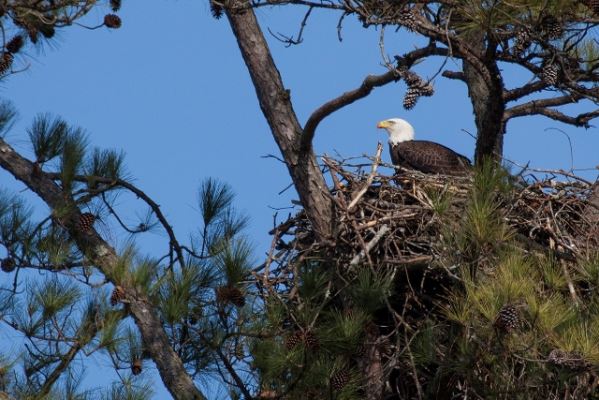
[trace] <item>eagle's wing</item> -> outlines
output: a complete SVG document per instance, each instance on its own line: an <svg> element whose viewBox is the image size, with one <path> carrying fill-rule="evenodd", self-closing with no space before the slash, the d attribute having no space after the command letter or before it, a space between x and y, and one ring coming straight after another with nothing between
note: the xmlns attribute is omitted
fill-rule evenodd
<svg viewBox="0 0 599 400"><path fill-rule="evenodd" d="M394 149L398 164L428 173L452 174L463 173L468 170L471 164L469 159L438 143L427 141L407 141L399 144Z"/></svg>

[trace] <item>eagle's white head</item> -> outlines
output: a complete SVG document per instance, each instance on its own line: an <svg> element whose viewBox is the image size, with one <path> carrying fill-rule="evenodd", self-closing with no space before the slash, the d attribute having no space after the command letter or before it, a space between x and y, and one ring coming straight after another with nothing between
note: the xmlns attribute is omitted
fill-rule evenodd
<svg viewBox="0 0 599 400"><path fill-rule="evenodd" d="M377 124L377 128L381 128L387 131L389 135L389 143L393 145L406 141L414 140L414 129L411 124L404 120L399 118L390 118L392 119L383 120Z"/></svg>

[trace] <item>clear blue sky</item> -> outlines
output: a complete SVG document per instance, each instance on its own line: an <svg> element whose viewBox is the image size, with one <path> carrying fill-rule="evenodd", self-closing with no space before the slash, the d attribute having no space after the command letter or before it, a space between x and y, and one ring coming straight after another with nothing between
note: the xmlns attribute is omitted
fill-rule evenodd
<svg viewBox="0 0 599 400"><path fill-rule="evenodd" d="M256 100L249 76L226 20L213 20L206 1L147 0L143 2L125 1L121 14L124 26L118 30L99 29L92 31L74 27L59 31L57 43L40 53L30 50L28 70L4 81L0 88L3 97L12 100L20 113L20 121L8 139L18 150L30 155L24 129L38 112L50 112L86 129L93 145L121 149L127 153L127 166L137 185L157 201L182 240L197 229L200 220L196 205L197 187L204 177L214 176L230 184L237 194L237 206L251 217L250 234L256 246L256 258L260 259L271 243L267 233L273 223L273 207L286 207L294 196L292 191L277 195L290 181L285 168L272 158L260 158L267 154L279 154ZM375 151L377 141L385 141L385 135L374 128L378 120L398 116L412 121L418 138L438 141L469 157L473 154L474 140L461 130L475 132L471 107L462 83L439 78L435 83L437 95L421 99L415 109L407 113L401 106L405 87L402 83L375 90L371 96L344 109L322 123L317 132L314 149L320 154L338 152L345 156L357 156ZM303 45L287 48L267 34L275 58L301 121L305 121L313 109L344 91L355 88L367 74L384 72L378 45L379 33L372 28L365 30L352 17L346 20L341 44L337 39L336 16L316 9L306 27ZM572 140L575 168L587 168L599 165L599 135L596 129L576 129L544 118L528 118L510 123L505 140L505 156L519 163L541 168L571 168L568 139L551 127L563 130ZM303 15L300 9L291 7L282 11L259 9L258 14L263 28L289 35L296 33ZM418 40L401 30L398 34L386 33L387 51L391 55L412 49ZM105 360L95 358L88 364L86 384L106 384L111 377ZM443 60L437 59L418 66L416 70L426 77L435 73ZM167 245L164 236L157 235L143 242L146 246ZM0 172L0 185L20 189L6 173ZM97 9L87 20L91 26L103 19L104 10ZM171 398L156 378L156 399ZM519 82L526 78L513 71L509 76ZM449 60L446 67L451 68L457 62ZM584 172L587 177L595 176L595 172ZM124 205L134 212L134 205Z"/></svg>

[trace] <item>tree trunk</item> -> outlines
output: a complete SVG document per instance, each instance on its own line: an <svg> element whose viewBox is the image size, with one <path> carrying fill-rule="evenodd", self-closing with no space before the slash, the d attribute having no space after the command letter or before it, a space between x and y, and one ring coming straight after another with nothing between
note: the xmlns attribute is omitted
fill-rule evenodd
<svg viewBox="0 0 599 400"><path fill-rule="evenodd" d="M311 146L307 149L301 149L302 128L292 107L289 91L285 89L280 75L273 60L269 49L252 8L242 9L237 9L234 4L229 4L226 13L237 41L257 94L260 106L285 161L294 185L307 215L310 220L319 239L324 240L332 236L332 211L333 203L329 196L328 189L313 152Z"/></svg>
<svg viewBox="0 0 599 400"><path fill-rule="evenodd" d="M204 400L205 398L197 388L188 374L181 360L171 346L158 314L145 294L138 292L125 281L121 282L114 282L114 272L118 259L115 250L94 231L84 235L73 228L80 215L78 209L73 203L71 198L51 179L43 173L33 174L33 163L22 157L0 138L0 167L6 170L40 197L53 211L61 210L61 220L70 221L65 226L70 227L69 231L78 247L91 263L98 267L109 280L123 287L126 293L129 304L129 310L139 328L144 347L155 362L164 384L174 398L178 400ZM70 212L64 213L65 208Z"/></svg>
<svg viewBox="0 0 599 400"><path fill-rule="evenodd" d="M476 68L464 59L463 64L463 71L473 109L477 131L477 136L474 160L476 165L480 165L484 159L488 158L492 160L500 162L503 152L503 136L505 132L505 124L503 120L505 105L503 99L503 83L500 72L495 61L491 57L487 57L485 64L490 79L486 79ZM481 44L479 48L481 54L485 51L483 41L483 35L475 35L472 40Z"/></svg>
<svg viewBox="0 0 599 400"><path fill-rule="evenodd" d="M588 203L583 212L583 217L588 221L590 225L590 229L585 238L581 238L584 242L589 243L594 243L596 247L599 244L599 180L592 185L591 190L588 199Z"/></svg>

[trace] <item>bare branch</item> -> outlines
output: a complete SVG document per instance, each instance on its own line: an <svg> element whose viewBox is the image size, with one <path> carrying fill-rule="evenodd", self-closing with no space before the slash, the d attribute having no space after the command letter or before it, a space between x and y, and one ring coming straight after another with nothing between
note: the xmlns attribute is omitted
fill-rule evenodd
<svg viewBox="0 0 599 400"><path fill-rule="evenodd" d="M398 67L381 75L370 75L366 77L358 88L344 93L338 97L325 103L313 112L304 126L301 147L303 152L310 149L315 133L316 129L320 122L333 113L346 106L356 101L369 95L375 87L380 87L400 79L402 70L409 68L419 59L432 55L447 55L447 49L437 48L434 42L425 47L414 50L401 57L395 57Z"/></svg>
<svg viewBox="0 0 599 400"><path fill-rule="evenodd" d="M580 93L572 93L561 96L550 98L530 101L513 107L506 110L503 117L506 122L513 118L532 115L540 115L575 126L589 128L589 122L593 119L599 116L599 109L591 112L582 113L577 116L569 116L555 109L548 107L555 107L568 104L576 103L587 96ZM596 90L591 90L587 92L593 93Z"/></svg>
<svg viewBox="0 0 599 400"><path fill-rule="evenodd" d="M442 76L449 79L455 80L466 81L466 79L463 72L446 70L442 72Z"/></svg>
<svg viewBox="0 0 599 400"><path fill-rule="evenodd" d="M280 33L274 33L268 28L269 33L278 40L284 43L288 47L302 43L303 39L303 34L306 24L307 26L307 21L314 7L310 6L303 19L300 25L300 28L296 39L292 36L287 36Z"/></svg>
<svg viewBox="0 0 599 400"><path fill-rule="evenodd" d="M538 80L527 84L521 87L506 91L504 91L503 98L506 103L512 101L516 100L531 94L542 91L548 87L549 85L542 80Z"/></svg>
<svg viewBox="0 0 599 400"><path fill-rule="evenodd" d="M370 75L366 77L358 88L344 93L338 97L324 104L312 113L305 125L302 138L302 151L311 148L311 144L317 127L322 120L336 111L356 101L369 95L372 90L376 87L380 87L399 79L399 73L396 69L380 75Z"/></svg>
<svg viewBox="0 0 599 400"><path fill-rule="evenodd" d="M79 337L67 352L67 353L62 356L59 363L50 374L38 392L36 398L43 398L49 394L53 386L62 374L68 367L80 350L82 349L93 340L102 327L97 324L93 324L91 331L83 335L79 335ZM111 314L118 314L119 319L122 319L126 317L126 313L121 310L117 311L112 311Z"/></svg>
<svg viewBox="0 0 599 400"><path fill-rule="evenodd" d="M536 101L532 101L509 109L504 113L504 121L507 121L513 118L532 115L542 115L551 119L575 126L580 127L590 128L589 122L593 119L599 117L599 109L586 113L582 113L576 116L569 116L555 109L548 108L551 104L542 105L545 103L552 103L549 101L540 100ZM561 103L565 105L569 103Z"/></svg>

